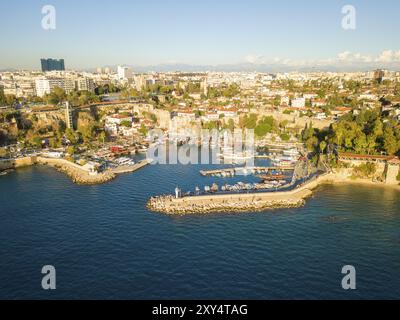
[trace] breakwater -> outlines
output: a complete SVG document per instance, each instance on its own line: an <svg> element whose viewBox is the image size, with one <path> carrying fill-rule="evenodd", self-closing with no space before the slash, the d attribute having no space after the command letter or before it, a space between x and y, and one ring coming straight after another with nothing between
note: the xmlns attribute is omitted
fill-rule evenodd
<svg viewBox="0 0 400 320"><path fill-rule="evenodd" d="M53 158L49 158L38 156L32 156L15 159L0 160L0 171L11 169L15 169L26 166L36 165L36 164L49 166L69 176L74 183L82 185L92 185L105 183L114 179L118 174L134 172L144 167L151 162L148 160L144 160L139 162L133 166L116 168L95 174L87 170L79 165L64 159Z"/></svg>
<svg viewBox="0 0 400 320"><path fill-rule="evenodd" d="M241 167L224 169L210 170L201 170L200 173L203 176L212 176L224 174L227 174L232 176L240 174L242 175L249 172L262 174L263 173L268 173L272 171L294 171L296 167L292 166L281 166L279 167L247 167L245 168Z"/></svg>
<svg viewBox="0 0 400 320"><path fill-rule="evenodd" d="M66 160L62 159L56 159L40 157L37 157L36 162L38 164L50 166L54 168L60 172L64 173L71 178L74 183L82 185L89 185L105 183L112 180L116 177L115 173L110 171L106 171L92 175L89 171L85 170L80 166L76 164Z"/></svg>
<svg viewBox="0 0 400 320"><path fill-rule="evenodd" d="M166 196L154 197L149 200L147 205L150 210L157 212L168 214L182 214L205 213L230 212L230 213L241 212L253 212L262 211L266 209L285 208L290 208L304 206L306 198L312 195L312 191L306 188L303 188L292 191L271 193L243 194L215 195L197 196L180 198L176 199L171 196Z"/></svg>
<svg viewBox="0 0 400 320"><path fill-rule="evenodd" d="M307 182L293 190L281 192L234 194L197 196L178 198L169 195L165 196L153 197L148 201L147 205L148 209L152 211L171 215L216 213L223 212L235 213L236 212L252 212L263 211L267 209L286 208L300 207L304 205L307 198L311 197L314 189L323 184L368 184L372 186L390 187L400 190L399 185L390 185L374 182L370 180L360 179L352 179L350 174L352 170L337 170L339 171L323 174Z"/></svg>

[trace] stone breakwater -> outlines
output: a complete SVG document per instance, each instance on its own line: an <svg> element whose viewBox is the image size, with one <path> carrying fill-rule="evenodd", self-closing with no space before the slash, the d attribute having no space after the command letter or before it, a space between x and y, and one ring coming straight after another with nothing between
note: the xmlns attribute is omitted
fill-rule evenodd
<svg viewBox="0 0 400 320"><path fill-rule="evenodd" d="M342 170L324 174L314 179L291 191L281 192L240 194L220 195L214 195L187 197L177 199L171 196L165 196L153 197L148 201L147 206L151 211L172 215L216 213L223 212L231 213L242 212L252 212L265 211L266 209L287 208L293 208L303 206L307 198L312 196L314 189L323 184L346 184L350 183L359 184L367 184L373 186L378 186L394 188L400 191L400 186L396 185L389 185L366 180L362 180L358 179L354 180L349 176L349 172Z"/></svg>
<svg viewBox="0 0 400 320"><path fill-rule="evenodd" d="M64 173L70 177L74 183L82 185L88 185L105 183L112 180L117 176L112 171L107 171L95 175L91 175L86 171L82 169L77 165L73 163L66 160L60 159L53 159L38 157L36 163L53 167L60 172Z"/></svg>
<svg viewBox="0 0 400 320"><path fill-rule="evenodd" d="M230 213L253 212L263 211L267 209L288 208L295 208L303 206L306 198L312 195L311 189L299 189L294 191L285 192L250 194L211 195L207 196L202 196L188 197L176 199L171 196L167 196L153 197L148 201L147 206L151 211L172 215L217 213L224 212Z"/></svg>
<svg viewBox="0 0 400 320"><path fill-rule="evenodd" d="M143 160L132 166L126 167L121 167L104 171L104 172L92 175L91 173L80 166L64 159L52 158L47 158L39 156L34 156L30 157L25 157L16 159L0 160L0 172L11 169L16 169L21 167L35 165L37 164L49 166L65 174L71 178L74 183L82 185L92 185L105 183L114 179L118 174L131 173L141 169L153 162L149 159Z"/></svg>

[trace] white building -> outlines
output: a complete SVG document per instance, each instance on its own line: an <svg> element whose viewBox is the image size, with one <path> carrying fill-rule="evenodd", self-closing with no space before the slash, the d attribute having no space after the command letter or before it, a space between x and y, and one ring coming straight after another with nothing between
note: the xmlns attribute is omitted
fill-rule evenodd
<svg viewBox="0 0 400 320"><path fill-rule="evenodd" d="M189 120L196 120L196 114L194 112L190 111L182 110L183 111L178 111L177 113L177 117Z"/></svg>
<svg viewBox="0 0 400 320"><path fill-rule="evenodd" d="M36 96L42 97L47 94L51 93L51 92L56 86L62 89L68 94L75 90L82 91L87 91L94 92L95 86L93 80L89 78L85 77L69 77L67 78L51 78L39 79L35 80Z"/></svg>
<svg viewBox="0 0 400 320"><path fill-rule="evenodd" d="M316 119L319 120L325 120L327 117L325 113L323 112L319 112L321 113L317 113L315 116Z"/></svg>
<svg viewBox="0 0 400 320"><path fill-rule="evenodd" d="M120 80L127 80L131 78L132 78L133 73L131 69L131 68L124 66L118 66L117 72L119 81Z"/></svg>
<svg viewBox="0 0 400 320"><path fill-rule="evenodd" d="M210 113L206 113L205 116L202 117L203 121L218 121L219 119L219 115L218 113L214 113L208 112Z"/></svg>
<svg viewBox="0 0 400 320"><path fill-rule="evenodd" d="M106 117L106 123L110 124L114 124L121 125L121 123L126 122L128 122L132 123L132 118L131 116L119 115L118 114L116 115Z"/></svg>
<svg viewBox="0 0 400 320"><path fill-rule="evenodd" d="M291 104L292 107L297 108L304 108L305 106L306 99L302 97L303 98L300 98L292 99Z"/></svg>
<svg viewBox="0 0 400 320"><path fill-rule="evenodd" d="M52 90L56 87L59 87L63 89L65 88L65 80L60 78L53 78L51 79L39 79L35 80L35 82L36 92L37 96L42 97L46 95L46 94L50 94Z"/></svg>
<svg viewBox="0 0 400 320"><path fill-rule="evenodd" d="M85 77L81 77L83 78L77 78L75 81L75 88L79 91L85 91L94 92L95 90L95 85L93 80L89 78Z"/></svg>

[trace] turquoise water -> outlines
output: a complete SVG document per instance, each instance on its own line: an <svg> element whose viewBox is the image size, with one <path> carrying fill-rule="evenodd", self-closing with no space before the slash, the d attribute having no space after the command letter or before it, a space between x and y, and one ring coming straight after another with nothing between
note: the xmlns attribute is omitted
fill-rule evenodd
<svg viewBox="0 0 400 320"><path fill-rule="evenodd" d="M39 166L22 169L0 178L0 298L51 298L172 299L311 299L400 298L400 193L394 190L361 186L322 186L303 208L266 211L259 213L172 217L149 212L144 206L151 195L173 192L177 184L187 190L210 183L213 178L202 178L198 172L203 166L149 166L133 174L122 175L110 183L94 186L76 186L64 175L49 168ZM41 289L41 267L49 264L55 266L57 271L57 290L49 292ZM357 268L357 290L348 292L341 289L341 268L349 264Z"/></svg>

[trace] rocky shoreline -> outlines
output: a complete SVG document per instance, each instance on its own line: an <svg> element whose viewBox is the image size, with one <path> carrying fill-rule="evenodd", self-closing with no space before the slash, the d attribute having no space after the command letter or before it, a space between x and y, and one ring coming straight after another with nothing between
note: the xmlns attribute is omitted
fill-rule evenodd
<svg viewBox="0 0 400 320"><path fill-rule="evenodd" d="M49 165L54 168L58 171L63 173L70 177L72 181L76 184L83 185L89 185L100 184L108 182L114 179L116 175L110 171L107 171L103 173L95 175L90 175L83 171L63 165Z"/></svg>
<svg viewBox="0 0 400 320"><path fill-rule="evenodd" d="M94 174L90 174L90 172L82 168L76 164L64 159L52 158L47 158L39 156L33 156L31 157L27 157L4 161L0 161L0 172L27 166L37 165L42 165L51 167L67 175L75 183L81 185L89 185L102 184L110 181L116 178L117 175L125 173L131 173L141 169L152 162L149 160L144 160L139 162L133 166L129 167L123 167L114 169L110 169L100 173Z"/></svg>

